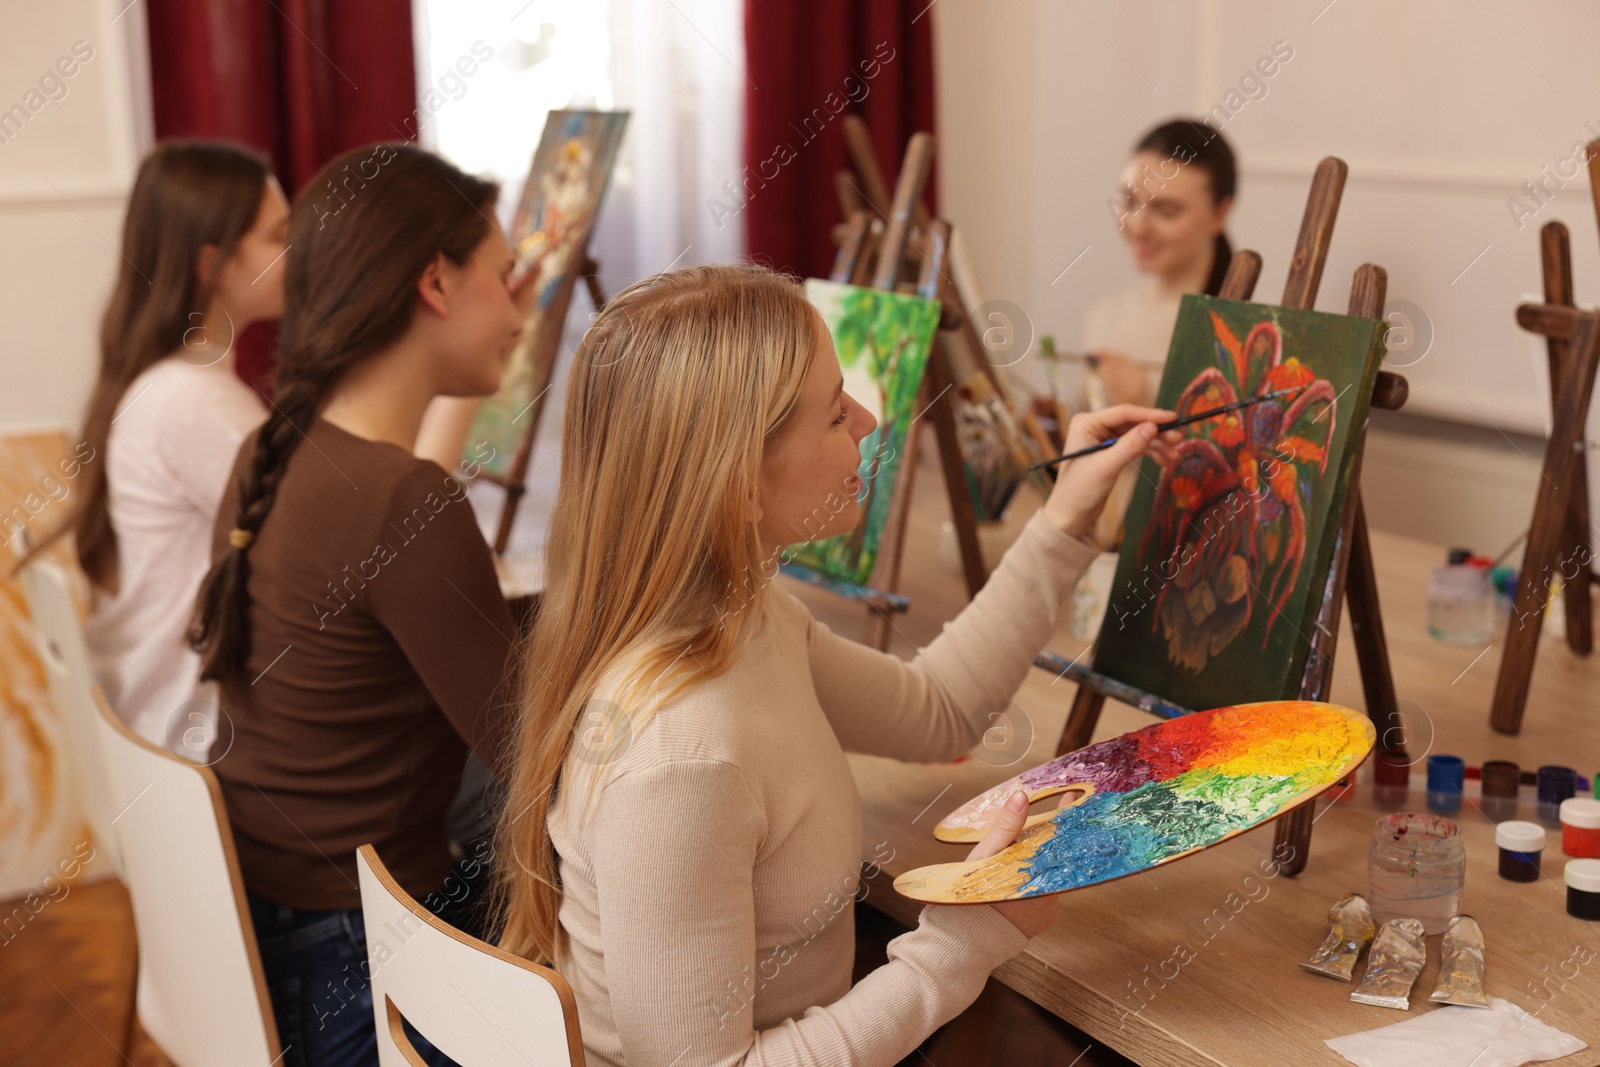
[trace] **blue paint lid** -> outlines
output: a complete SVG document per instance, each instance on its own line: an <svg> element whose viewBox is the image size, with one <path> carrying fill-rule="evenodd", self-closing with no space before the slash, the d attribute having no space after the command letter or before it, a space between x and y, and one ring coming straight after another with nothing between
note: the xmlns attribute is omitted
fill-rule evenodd
<svg viewBox="0 0 1600 1067"><path fill-rule="evenodd" d="M1461 793L1463 789L1465 774L1465 763L1461 757L1446 755L1429 755L1427 762L1427 788L1431 792Z"/></svg>

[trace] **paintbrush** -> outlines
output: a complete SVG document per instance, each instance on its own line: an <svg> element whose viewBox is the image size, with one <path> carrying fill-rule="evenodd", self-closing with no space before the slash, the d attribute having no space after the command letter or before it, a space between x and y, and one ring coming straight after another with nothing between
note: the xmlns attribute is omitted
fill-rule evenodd
<svg viewBox="0 0 1600 1067"><path fill-rule="evenodd" d="M1272 392L1180 418L1157 426L1157 434L1249 407L1268 400L1279 398L1302 391L1306 386L1302 385ZM1121 434L1089 446L1034 464L1026 468L1023 473L1046 468L1112 447L1121 439Z"/></svg>

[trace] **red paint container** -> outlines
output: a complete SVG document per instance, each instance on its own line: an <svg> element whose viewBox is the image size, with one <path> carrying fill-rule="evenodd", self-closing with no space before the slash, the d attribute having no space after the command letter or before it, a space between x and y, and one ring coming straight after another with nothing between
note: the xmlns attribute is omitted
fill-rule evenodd
<svg viewBox="0 0 1600 1067"><path fill-rule="evenodd" d="M1375 803L1380 807L1392 809L1404 806L1407 801L1410 768L1413 761L1402 748L1380 748L1375 750L1373 759L1374 775L1373 795Z"/></svg>
<svg viewBox="0 0 1600 1067"><path fill-rule="evenodd" d="M1562 829L1562 849L1567 855L1584 858L1600 859L1600 800L1588 798L1569 798L1561 803L1559 812Z"/></svg>

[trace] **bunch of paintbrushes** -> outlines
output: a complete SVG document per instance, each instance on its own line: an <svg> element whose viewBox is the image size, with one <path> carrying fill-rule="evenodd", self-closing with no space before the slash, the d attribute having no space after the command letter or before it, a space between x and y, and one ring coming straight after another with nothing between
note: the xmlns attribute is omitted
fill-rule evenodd
<svg viewBox="0 0 1600 1067"><path fill-rule="evenodd" d="M979 521L1000 519L1017 487L1024 480L1032 480L1046 495L1053 481L1036 463L1037 449L1008 406L984 374L974 374L963 386L957 396L957 428L968 481L968 489Z"/></svg>

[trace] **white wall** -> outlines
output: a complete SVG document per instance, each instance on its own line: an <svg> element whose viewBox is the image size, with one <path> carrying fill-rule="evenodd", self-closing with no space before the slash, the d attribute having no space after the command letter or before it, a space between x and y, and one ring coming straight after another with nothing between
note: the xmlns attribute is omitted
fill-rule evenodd
<svg viewBox="0 0 1600 1067"><path fill-rule="evenodd" d="M1079 342L1085 308L1135 278L1106 202L1131 145L1146 128L1173 115L1208 112L1278 40L1294 48L1293 58L1222 127L1238 154L1242 179L1230 233L1235 247L1259 250L1265 261L1257 298L1273 301L1280 294L1312 170L1323 155L1338 155L1351 169L1317 306L1343 312L1354 268L1370 260L1388 269L1390 299L1410 301L1431 321L1435 338L1426 358L1402 369L1412 384L1410 410L1517 432L1544 433L1542 383L1533 371L1536 348L1513 322L1520 295L1540 290L1537 227L1558 217L1572 230L1579 303L1600 299L1600 240L1584 174L1520 228L1506 205L1524 181L1539 179L1578 142L1600 137L1600 67L1592 59L1600 31L1600 8L1580 3L1417 0L1402 5L1376 0L1228 0L1193 4L1081 0L941 0L935 5L942 212L964 230L987 297L1013 300L1069 350ZM1059 281L1052 281L1087 246L1090 250Z"/></svg>
<svg viewBox="0 0 1600 1067"><path fill-rule="evenodd" d="M48 4L14 4L0 36L0 189L0 433L22 428L67 428L75 434L95 371L98 319L113 281L124 205L141 150L150 143L149 100L143 5L122 0L53 0ZM73 75L62 78L56 64L65 57ZM20 106L23 115L6 120L5 109Z"/></svg>

